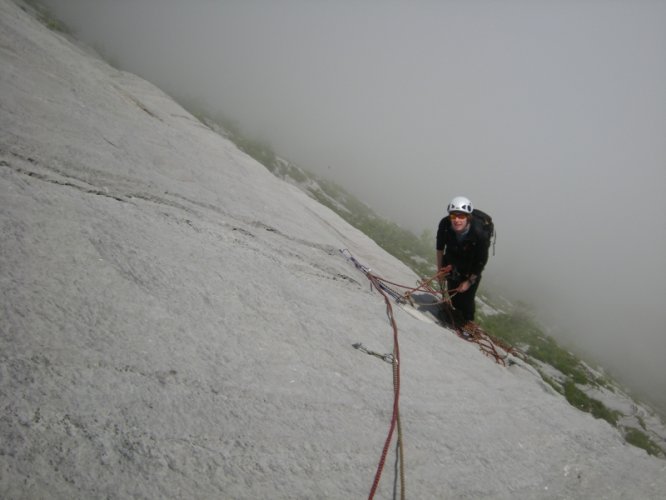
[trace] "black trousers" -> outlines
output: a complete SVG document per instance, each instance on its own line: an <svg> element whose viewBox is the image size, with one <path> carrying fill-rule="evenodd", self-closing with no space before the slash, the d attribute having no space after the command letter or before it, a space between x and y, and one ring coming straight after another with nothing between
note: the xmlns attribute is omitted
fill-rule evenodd
<svg viewBox="0 0 666 500"><path fill-rule="evenodd" d="M473 321L475 316L475 296L480 283L481 278L478 278L476 282L465 292L461 293L455 293L451 299L452 305L457 313L456 316L462 316L463 321ZM463 280L447 280L447 290L452 291L458 287Z"/></svg>

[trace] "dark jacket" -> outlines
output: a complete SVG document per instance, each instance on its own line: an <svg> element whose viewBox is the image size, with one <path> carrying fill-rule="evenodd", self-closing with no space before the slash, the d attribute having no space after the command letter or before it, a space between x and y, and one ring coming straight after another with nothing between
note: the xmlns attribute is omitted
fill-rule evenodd
<svg viewBox="0 0 666 500"><path fill-rule="evenodd" d="M439 223L436 240L436 249L444 251L443 260L443 266L451 264L453 268L454 279L463 281L473 275L480 277L483 270L488 260L490 242L484 234L479 222L475 218L470 219L471 227L460 243L451 226L450 217L446 216Z"/></svg>

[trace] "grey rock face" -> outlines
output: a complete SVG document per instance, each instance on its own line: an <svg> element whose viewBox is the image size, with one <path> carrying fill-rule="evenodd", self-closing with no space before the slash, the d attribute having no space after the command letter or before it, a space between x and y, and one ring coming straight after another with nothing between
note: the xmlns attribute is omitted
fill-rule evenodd
<svg viewBox="0 0 666 500"><path fill-rule="evenodd" d="M411 285L416 275L330 211L282 181L198 121L157 88L135 76L118 71L41 24L12 1L0 0L0 294L0 498L359 498L368 494L390 420L393 401L391 366L351 348L356 341L384 353L394 348L383 300L338 252L345 247L382 276ZM463 341L412 310L395 309L401 345L401 405L407 493L410 498L662 498L666 488L665 462L626 444L612 427L570 407L562 398L544 389L530 371L500 367ZM395 474L391 451L377 497L392 498Z"/></svg>

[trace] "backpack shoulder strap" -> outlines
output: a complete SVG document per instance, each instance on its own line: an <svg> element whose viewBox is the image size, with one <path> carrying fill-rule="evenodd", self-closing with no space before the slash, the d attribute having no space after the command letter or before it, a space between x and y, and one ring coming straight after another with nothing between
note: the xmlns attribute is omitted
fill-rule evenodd
<svg viewBox="0 0 666 500"><path fill-rule="evenodd" d="M493 256L495 252L495 246L496 234L492 218L489 214L478 209L474 209L473 214L474 223L477 228L476 231L477 236L489 246L492 242L493 248Z"/></svg>

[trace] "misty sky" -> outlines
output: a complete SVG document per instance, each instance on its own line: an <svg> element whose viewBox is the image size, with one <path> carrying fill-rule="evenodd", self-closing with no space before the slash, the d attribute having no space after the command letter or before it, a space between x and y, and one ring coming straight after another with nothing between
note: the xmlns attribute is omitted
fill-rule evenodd
<svg viewBox="0 0 666 500"><path fill-rule="evenodd" d="M404 1L244 0L45 0L74 32L120 67L143 76L176 97L194 99L209 109L235 118L248 134L269 141L279 154L320 175L335 180L385 216L417 232L426 228L434 231L451 197L462 194L495 217L498 234L496 252L485 273L486 284L536 305L545 319L556 321L560 338L593 355L626 381L660 395L666 409L666 224L666 1L538 1Z"/></svg>

